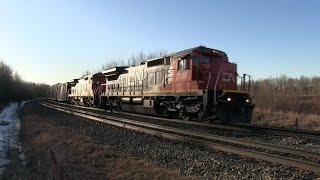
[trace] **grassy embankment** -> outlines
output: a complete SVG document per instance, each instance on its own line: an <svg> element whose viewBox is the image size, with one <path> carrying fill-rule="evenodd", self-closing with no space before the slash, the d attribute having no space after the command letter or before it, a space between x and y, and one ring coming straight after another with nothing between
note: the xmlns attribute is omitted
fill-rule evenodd
<svg viewBox="0 0 320 180"><path fill-rule="evenodd" d="M54 151L54 156L57 161L58 167L64 179L190 179L190 177L183 176L176 171L157 167L149 162L115 151L110 147L94 141L89 137L78 133L67 127L63 127L58 124L52 115L48 114L40 105L36 106L35 103L29 102L21 109L20 118L22 123L20 136L24 149L26 157L26 166L23 167L19 159L12 161L3 178L8 179L54 179L57 172L54 165L52 156L50 155L49 150Z"/></svg>

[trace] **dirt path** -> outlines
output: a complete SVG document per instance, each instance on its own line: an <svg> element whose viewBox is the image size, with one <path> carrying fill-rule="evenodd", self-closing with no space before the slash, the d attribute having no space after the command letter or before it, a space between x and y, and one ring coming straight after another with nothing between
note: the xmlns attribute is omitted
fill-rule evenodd
<svg viewBox="0 0 320 180"><path fill-rule="evenodd" d="M188 178L174 171L159 168L149 162L125 155L118 152L113 152L111 148L92 141L89 137L77 133L68 128L59 126L49 115L46 117L41 116L36 112L40 109L35 109L31 103L27 103L21 111L20 118L22 123L21 140L25 149L25 153L27 161L25 172L21 175L29 179L54 179L54 173L52 159L51 161L49 150L53 151L62 172L64 179L184 179Z"/></svg>

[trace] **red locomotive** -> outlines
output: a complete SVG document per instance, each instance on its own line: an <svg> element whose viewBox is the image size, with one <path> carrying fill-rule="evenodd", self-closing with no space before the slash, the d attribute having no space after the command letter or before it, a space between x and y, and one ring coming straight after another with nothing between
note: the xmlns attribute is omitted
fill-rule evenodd
<svg viewBox="0 0 320 180"><path fill-rule="evenodd" d="M239 85L237 82L238 77L237 70L237 65L228 61L227 54L221 51L201 46L163 56L162 57L148 60L144 63L138 66L128 67L115 67L81 79L77 79L64 85L59 84L52 87L52 91L55 96L51 98L56 99L58 93L65 93L58 97L65 97L65 101L69 103L100 107L113 111L117 110L147 114L167 116L177 116L186 120L193 118L215 117L219 119L223 122L250 122L254 106L249 96L250 76L244 74Z"/></svg>

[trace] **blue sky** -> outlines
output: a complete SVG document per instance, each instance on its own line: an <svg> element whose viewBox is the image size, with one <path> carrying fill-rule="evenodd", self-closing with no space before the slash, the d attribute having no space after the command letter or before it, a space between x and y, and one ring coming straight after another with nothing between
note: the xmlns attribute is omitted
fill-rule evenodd
<svg viewBox="0 0 320 180"><path fill-rule="evenodd" d="M261 78L274 77L284 74L294 77L320 75L320 1L316 0L264 0L259 1L249 0L229 0L225 1L205 0L129 0L125 1L121 0L53 0L0 0L0 58L13 67L25 80L52 84L67 81L79 76L86 70L96 70L109 59L126 58L132 54L142 50L146 52L165 49L173 52L200 45L222 50L228 54L231 61L238 63L238 72L250 74L256 79Z"/></svg>

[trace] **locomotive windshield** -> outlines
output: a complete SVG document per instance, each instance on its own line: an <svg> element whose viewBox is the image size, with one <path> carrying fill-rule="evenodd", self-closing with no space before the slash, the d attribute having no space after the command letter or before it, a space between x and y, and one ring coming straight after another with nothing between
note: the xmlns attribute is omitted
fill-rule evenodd
<svg viewBox="0 0 320 180"><path fill-rule="evenodd" d="M194 56L193 59L193 65L202 64L200 63L216 62L225 61L225 58L221 57L222 56L212 55L197 55L199 56Z"/></svg>

